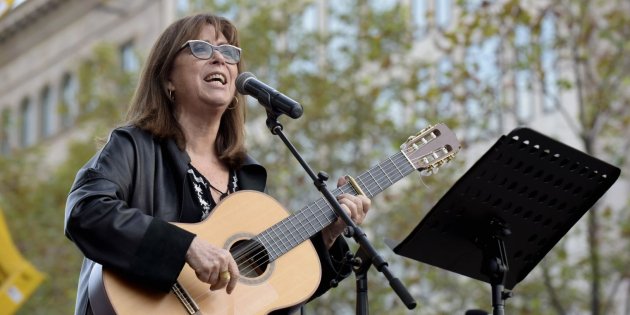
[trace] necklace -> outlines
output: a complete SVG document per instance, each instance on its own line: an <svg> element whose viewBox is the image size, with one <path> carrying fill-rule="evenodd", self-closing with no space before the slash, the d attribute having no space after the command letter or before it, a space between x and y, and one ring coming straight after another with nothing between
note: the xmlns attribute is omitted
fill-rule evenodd
<svg viewBox="0 0 630 315"><path fill-rule="evenodd" d="M207 183L210 188L211 189L220 194L219 198L219 202L220 201L226 197L231 193L236 191L238 186L237 181L238 181L237 177L235 173L232 169L229 169L228 176L228 184L225 192L224 192L213 186L210 182L211 181L206 180Z"/></svg>
<svg viewBox="0 0 630 315"><path fill-rule="evenodd" d="M220 194L219 199L220 200L221 200L226 197L229 193L229 188L224 192L215 187L208 181L208 185L209 185L211 189Z"/></svg>

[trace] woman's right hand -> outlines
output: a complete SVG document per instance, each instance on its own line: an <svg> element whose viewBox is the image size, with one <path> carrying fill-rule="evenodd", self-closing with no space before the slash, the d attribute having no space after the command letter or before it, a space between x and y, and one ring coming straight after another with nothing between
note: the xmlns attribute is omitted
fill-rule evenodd
<svg viewBox="0 0 630 315"><path fill-rule="evenodd" d="M240 274L236 263L229 251L215 246L206 241L195 236L186 254L186 261L194 271L199 280L209 284L211 290L219 290L225 288L229 295L235 287Z"/></svg>

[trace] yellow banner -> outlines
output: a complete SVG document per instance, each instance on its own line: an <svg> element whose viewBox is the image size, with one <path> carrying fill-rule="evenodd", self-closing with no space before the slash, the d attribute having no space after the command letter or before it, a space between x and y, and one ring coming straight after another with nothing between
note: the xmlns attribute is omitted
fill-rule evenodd
<svg viewBox="0 0 630 315"><path fill-rule="evenodd" d="M0 3L0 18L4 17L8 12L12 9L14 0L5 0L1 2Z"/></svg>
<svg viewBox="0 0 630 315"><path fill-rule="evenodd" d="M0 255L0 315L6 315L13 314L30 296L41 283L45 276L39 271L27 260L22 256L15 246L12 240L1 209L0 210L0 247L2 255Z"/></svg>

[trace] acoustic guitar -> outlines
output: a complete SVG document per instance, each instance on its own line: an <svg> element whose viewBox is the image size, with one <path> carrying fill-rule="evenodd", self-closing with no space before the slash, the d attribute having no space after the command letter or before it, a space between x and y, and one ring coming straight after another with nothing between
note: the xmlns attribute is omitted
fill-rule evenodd
<svg viewBox="0 0 630 315"><path fill-rule="evenodd" d="M316 200L292 215L271 197L260 192L248 191L239 191L222 200L204 221L192 224L172 223L215 245L220 245L230 251L238 265L241 276L234 291L229 296L224 290L210 291L209 285L198 280L193 270L186 265L169 293L159 292L127 280L122 276L96 265L91 274L89 288L90 302L95 315L126 314L172 315L177 314L232 314L237 315L262 314L296 305L307 300L318 287L321 276L321 268L318 256L309 238L337 219L337 215L324 198ZM335 196L344 193L356 195L361 193L371 198L415 170L431 173L448 161L459 151L460 145L454 133L443 123L426 128L408 139L397 153L353 179L348 177L349 183L332 191Z"/></svg>

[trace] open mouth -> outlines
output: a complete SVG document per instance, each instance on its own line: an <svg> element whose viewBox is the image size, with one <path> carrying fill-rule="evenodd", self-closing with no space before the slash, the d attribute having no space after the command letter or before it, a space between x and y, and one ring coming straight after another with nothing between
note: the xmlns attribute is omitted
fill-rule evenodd
<svg viewBox="0 0 630 315"><path fill-rule="evenodd" d="M213 73L204 78L204 81L209 82L218 82L222 84L223 85L225 85L227 81L224 75L219 73Z"/></svg>

